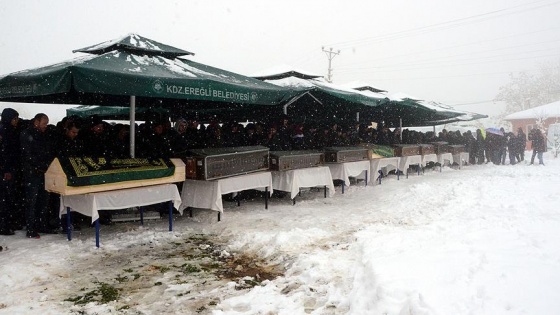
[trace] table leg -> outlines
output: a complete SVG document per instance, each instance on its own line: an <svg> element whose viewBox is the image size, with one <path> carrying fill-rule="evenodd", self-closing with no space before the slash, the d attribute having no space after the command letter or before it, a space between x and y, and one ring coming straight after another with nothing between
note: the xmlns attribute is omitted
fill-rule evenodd
<svg viewBox="0 0 560 315"><path fill-rule="evenodd" d="M218 212L218 221L221 221L221 212Z"/></svg>
<svg viewBox="0 0 560 315"><path fill-rule="evenodd" d="M369 171L365 170L365 186L369 185L368 184L368 172Z"/></svg>
<svg viewBox="0 0 560 315"><path fill-rule="evenodd" d="M296 203L296 201L295 197L291 200L293 201L293 205L297 204Z"/></svg>
<svg viewBox="0 0 560 315"><path fill-rule="evenodd" d="M268 209L268 187L265 187L265 209Z"/></svg>
<svg viewBox="0 0 560 315"><path fill-rule="evenodd" d="M328 197L327 196L327 187L328 186L324 185L324 198Z"/></svg>
<svg viewBox="0 0 560 315"><path fill-rule="evenodd" d="M342 194L344 194L345 187L345 183L343 180L342 187Z"/></svg>
<svg viewBox="0 0 560 315"><path fill-rule="evenodd" d="M95 222L96 238L96 247L99 248L100 246L99 234L100 226L99 217Z"/></svg>
<svg viewBox="0 0 560 315"><path fill-rule="evenodd" d="M173 218L172 216L173 212L173 205L172 201L170 201L168 202L169 214L169 231L172 231L173 229L173 224L172 226Z"/></svg>
<svg viewBox="0 0 560 315"><path fill-rule="evenodd" d="M191 207L187 207L189 211L189 215L192 219L193 215L193 208Z"/></svg>
<svg viewBox="0 0 560 315"><path fill-rule="evenodd" d="M71 241L72 239L71 216L71 211L70 207L67 207L67 218L66 222L67 228L67 237L68 241Z"/></svg>
<svg viewBox="0 0 560 315"><path fill-rule="evenodd" d="M144 224L143 217L144 212L143 209L144 211L143 207L139 207L140 213L140 222L142 226Z"/></svg>

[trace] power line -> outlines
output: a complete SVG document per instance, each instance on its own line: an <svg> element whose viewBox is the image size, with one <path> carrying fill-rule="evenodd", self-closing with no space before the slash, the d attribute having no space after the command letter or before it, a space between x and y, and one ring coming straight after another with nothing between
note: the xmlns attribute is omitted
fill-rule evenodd
<svg viewBox="0 0 560 315"><path fill-rule="evenodd" d="M332 44L341 47L343 49L355 46L363 45L371 43L397 39L406 37L415 36L429 32L452 28L468 24L481 22L488 19L501 17L503 16L525 12L559 4L560 1L556 1L552 3L548 3L527 9L508 12L506 11L514 10L520 7L536 4L545 1L543 0L525 4L523 4L507 8L492 11L467 17L434 24L422 27L371 37L355 40L341 42Z"/></svg>
<svg viewBox="0 0 560 315"><path fill-rule="evenodd" d="M433 52L455 48L467 46L478 44L486 42L494 42L498 40L513 37L517 37L526 35L530 35L541 32L553 30L560 29L560 27L556 27L554 28L549 28L542 30L535 31L526 33L514 34L507 36L498 37L459 45L450 46L417 52L411 52L406 54L402 54L398 55L392 54L390 56L379 58L374 58L369 60L365 62L346 64L349 65L353 65L357 66L367 64L381 60L392 59L399 57L403 57L412 55L416 56L420 54L424 54ZM558 40L553 41L547 41L543 42L531 43L521 45L504 47L505 48L499 48L492 50L480 50L475 53L481 53L498 50L520 47L553 42L557 42Z"/></svg>

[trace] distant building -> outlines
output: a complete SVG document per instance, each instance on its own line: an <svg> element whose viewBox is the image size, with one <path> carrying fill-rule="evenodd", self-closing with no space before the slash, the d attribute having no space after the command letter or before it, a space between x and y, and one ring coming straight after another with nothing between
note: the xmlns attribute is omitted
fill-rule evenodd
<svg viewBox="0 0 560 315"><path fill-rule="evenodd" d="M512 123L512 131L516 132L518 128L522 128L527 135L532 129L537 128L537 121L542 120L542 125L545 130L542 130L546 136L548 131L557 130L560 124L560 101L556 101L545 105L535 107L508 115L503 119ZM552 139L546 139L550 141Z"/></svg>

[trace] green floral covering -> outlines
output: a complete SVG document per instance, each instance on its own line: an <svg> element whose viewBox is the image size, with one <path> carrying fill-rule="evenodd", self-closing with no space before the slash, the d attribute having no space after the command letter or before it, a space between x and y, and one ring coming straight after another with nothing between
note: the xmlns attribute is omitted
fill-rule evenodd
<svg viewBox="0 0 560 315"><path fill-rule="evenodd" d="M394 155L394 151L392 147L391 146L381 145L372 145L370 149L374 154L380 155L384 157L393 157Z"/></svg>
<svg viewBox="0 0 560 315"><path fill-rule="evenodd" d="M86 186L137 180L150 179L173 176L175 169L174 164L168 159L143 159L139 158L117 159L113 159L86 157L73 157L69 158L61 158L59 161L67 177L67 186Z"/></svg>

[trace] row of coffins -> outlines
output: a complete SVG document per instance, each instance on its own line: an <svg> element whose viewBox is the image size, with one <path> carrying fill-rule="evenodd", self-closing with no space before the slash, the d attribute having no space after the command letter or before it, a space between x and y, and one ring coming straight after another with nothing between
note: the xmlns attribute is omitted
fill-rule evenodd
<svg viewBox="0 0 560 315"><path fill-rule="evenodd" d="M386 157L450 153L457 154L464 151L464 147L441 142L429 144L384 146L368 144L352 147L330 147L320 151L270 151L268 147L256 146L199 149L191 151L189 155L182 158L162 159L113 159L82 157L55 159L47 171L45 179L45 187L48 191L66 195L72 195L169 183L181 182L187 179L210 180L262 171L284 171L319 166L328 163L342 163L369 160Z"/></svg>
<svg viewBox="0 0 560 315"><path fill-rule="evenodd" d="M464 146L447 145L446 143L436 143L434 144L385 146L368 144L352 147L328 147L320 151L305 150L299 151L269 151L268 147L256 146L201 149L190 151L192 155L184 158L186 166L186 179L209 180L267 170L278 171L284 171L318 166L330 163L342 163L369 160L386 157L449 153L456 154L463 152Z"/></svg>

